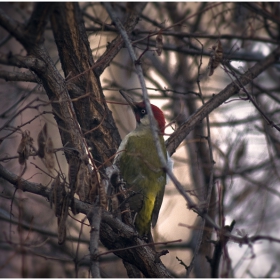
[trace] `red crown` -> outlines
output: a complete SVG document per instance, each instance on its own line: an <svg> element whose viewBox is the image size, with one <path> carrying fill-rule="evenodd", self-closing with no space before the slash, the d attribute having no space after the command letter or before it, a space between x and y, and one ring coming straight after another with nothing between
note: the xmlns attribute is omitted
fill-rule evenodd
<svg viewBox="0 0 280 280"><path fill-rule="evenodd" d="M165 120L164 115L161 109L160 109L156 106L152 104L151 105L151 109L152 107L153 114L155 118L158 123L159 128L161 133L164 134L165 128ZM134 104L139 108L144 108L146 107L144 101L140 102Z"/></svg>

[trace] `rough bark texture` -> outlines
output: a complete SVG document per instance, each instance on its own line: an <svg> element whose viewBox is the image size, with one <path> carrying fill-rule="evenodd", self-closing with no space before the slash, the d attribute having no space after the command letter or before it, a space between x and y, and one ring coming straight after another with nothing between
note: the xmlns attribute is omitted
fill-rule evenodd
<svg viewBox="0 0 280 280"><path fill-rule="evenodd" d="M58 49L67 85L69 90L69 94L72 99L81 98L72 103L79 123L81 127L82 133L85 137L88 145L92 150L92 154L97 167L104 163L103 168L111 164L112 156L115 152L121 140L117 129L113 120L111 112L108 108L104 95L102 91L99 79L96 75L93 70L94 63L85 28L81 13L78 7L78 3L62 3L56 4L51 18L52 28Z"/></svg>

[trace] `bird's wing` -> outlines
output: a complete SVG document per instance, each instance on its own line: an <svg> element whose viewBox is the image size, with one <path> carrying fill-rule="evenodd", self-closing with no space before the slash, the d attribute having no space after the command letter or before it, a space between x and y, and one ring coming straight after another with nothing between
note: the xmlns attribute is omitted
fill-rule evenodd
<svg viewBox="0 0 280 280"><path fill-rule="evenodd" d="M156 224L158 219L159 211L160 210L163 198L165 189L165 185L163 188L161 188L156 197L155 205L153 210L152 217L152 226L153 228Z"/></svg>

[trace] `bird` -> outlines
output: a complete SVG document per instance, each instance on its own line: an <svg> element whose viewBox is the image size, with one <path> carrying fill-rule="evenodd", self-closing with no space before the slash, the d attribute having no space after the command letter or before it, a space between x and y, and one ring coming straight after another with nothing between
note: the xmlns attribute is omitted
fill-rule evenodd
<svg viewBox="0 0 280 280"><path fill-rule="evenodd" d="M146 106L144 101L138 102L133 102L127 99L129 104L133 110L136 120L137 125L135 129L125 136L118 149L113 163L119 168L121 177L125 184L125 188L128 196L127 200L132 211L133 223L139 235L145 239L152 241L151 228L155 226L157 222L160 209L162 204L166 182L166 174L163 168L158 155L154 138L152 132ZM160 144L166 160L168 157L163 135L165 130L165 120L163 111L151 103L151 108L153 113L159 138Z"/></svg>

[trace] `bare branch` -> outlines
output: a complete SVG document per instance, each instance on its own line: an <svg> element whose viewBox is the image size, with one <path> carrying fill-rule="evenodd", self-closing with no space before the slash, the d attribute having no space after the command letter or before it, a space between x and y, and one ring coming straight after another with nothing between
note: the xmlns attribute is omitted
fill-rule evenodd
<svg viewBox="0 0 280 280"><path fill-rule="evenodd" d="M38 82L35 75L31 73L21 72L11 72L3 70L0 70L0 78L1 78L7 81L17 81L32 82L36 83Z"/></svg>
<svg viewBox="0 0 280 280"><path fill-rule="evenodd" d="M30 49L30 45L39 45L43 43L44 41L43 34L45 30L50 15L55 4L51 3L36 3L32 14L25 28L25 36L24 40L26 40L25 46L27 46L29 50Z"/></svg>
<svg viewBox="0 0 280 280"><path fill-rule="evenodd" d="M24 42L24 25L21 24L8 16L4 11L0 9L0 25L3 27L11 34L20 42Z"/></svg>
<svg viewBox="0 0 280 280"><path fill-rule="evenodd" d="M55 4L44 3L36 4L35 8L31 16L29 21L26 26L17 22L11 18L0 9L0 25L2 26L20 42L24 46L26 50L31 51L34 46L35 45L43 43L43 38L42 36L46 26L48 17L51 12L52 6Z"/></svg>
<svg viewBox="0 0 280 280"><path fill-rule="evenodd" d="M76 114L78 123L81 128L81 132L85 137L89 146L91 149L91 153L95 155L94 159L97 165L105 163L104 168L110 164L112 156L116 151L121 139L110 112L105 99L98 76L92 70L94 63L83 21L81 16L81 12L77 3L58 3L51 17L52 26L58 49L64 73L67 78L66 86L69 91L69 95L72 99L84 96L82 99L77 99L73 104L73 110Z"/></svg>
<svg viewBox="0 0 280 280"><path fill-rule="evenodd" d="M99 77L108 66L114 58L119 52L123 46L124 45L124 41L122 35L118 35L113 41L109 43L107 49L97 61L94 67L94 71ZM124 29L126 30L127 34L130 34L133 30L137 24L139 20L139 11L142 11L145 7L147 3L143 2L141 3L133 3L134 7L134 9L130 11L125 23L124 24Z"/></svg>
<svg viewBox="0 0 280 280"><path fill-rule="evenodd" d="M195 125L199 123L203 119L210 113L224 102L229 98L240 91L240 87L238 87L235 81L226 87L226 88L216 95L202 106L181 125L169 138L166 142L167 148L171 156L180 144L193 129ZM243 74L239 78L243 85L244 86L251 82L255 78L270 66L277 61L280 55L280 47L278 47L269 55L262 61L257 63Z"/></svg>
<svg viewBox="0 0 280 280"><path fill-rule="evenodd" d="M36 70L40 72L43 72L45 69L45 63L41 60L34 56L24 56L18 55L4 54L0 54L0 63L6 65L16 66L20 68L27 68L31 70Z"/></svg>
<svg viewBox="0 0 280 280"><path fill-rule="evenodd" d="M280 22L279 17L278 17L273 14L269 12L265 9L262 8L264 7L260 7L260 3L243 3L244 6L249 9L256 13L261 15L267 19L272 21L278 24L280 24Z"/></svg>

